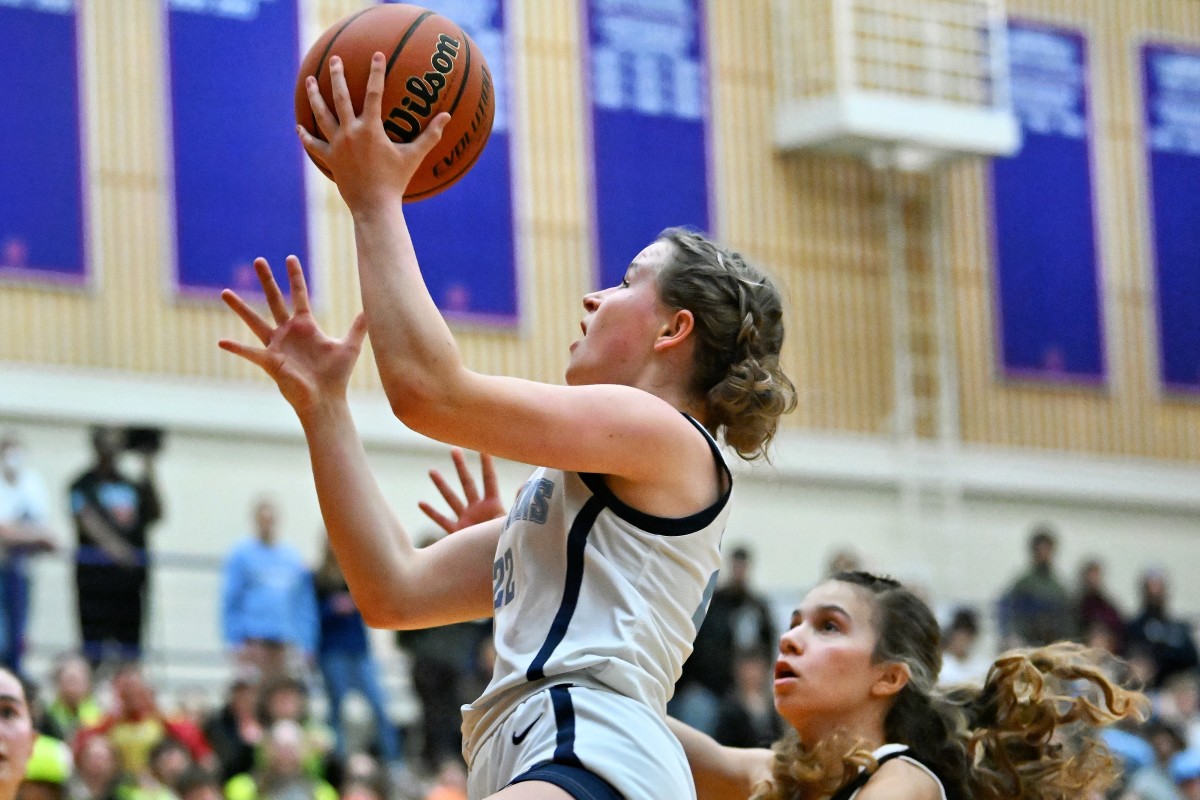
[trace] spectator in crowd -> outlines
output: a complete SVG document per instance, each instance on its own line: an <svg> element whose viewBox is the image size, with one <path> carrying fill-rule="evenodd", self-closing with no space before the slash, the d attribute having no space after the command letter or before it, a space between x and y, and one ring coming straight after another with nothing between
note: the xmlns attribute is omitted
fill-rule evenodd
<svg viewBox="0 0 1200 800"><path fill-rule="evenodd" d="M310 658L314 655L318 628L316 605L310 572L299 551L285 542L278 541L276 505L265 499L259 499L253 506L254 535L237 542L225 561L222 579L222 623L224 640L240 663L256 666L266 679L288 672L290 660L298 656Z"/></svg>
<svg viewBox="0 0 1200 800"><path fill-rule="evenodd" d="M721 698L734 683L734 657L737 652L758 648L773 652L776 645L776 634L768 603L750 586L751 553L747 547L735 547L730 556L728 581L714 592L705 618L696 637L692 654L683 665L681 677L668 710L673 716L710 735L715 732Z"/></svg>
<svg viewBox="0 0 1200 800"><path fill-rule="evenodd" d="M1040 646L1071 638L1076 632L1068 590L1055 572L1054 563L1058 537L1049 525L1041 524L1034 528L1029 540L1031 562L1026 572L1019 577L1003 596L1000 603L1000 615L1002 634L1007 646Z"/></svg>
<svg viewBox="0 0 1200 800"><path fill-rule="evenodd" d="M376 739L380 757L389 764L395 764L400 758L399 745L395 728L390 719L386 698L379 678L378 667L372 655L366 626L351 596L343 574L326 540L321 561L314 576L320 622L318 662L329 700L329 721L336 737L338 757L344 759L347 755L341 703L350 691L358 691L369 704L375 719Z"/></svg>
<svg viewBox="0 0 1200 800"><path fill-rule="evenodd" d="M127 443L125 430L100 426L91 431L95 462L70 485L70 502L78 539L76 578L79 621L84 653L94 666L114 650L121 659L135 659L141 656L144 613L147 607L148 563L146 558L149 528L163 516L153 470L158 447L149 439L139 449L143 468L140 480L129 479L118 468L118 458Z"/></svg>
<svg viewBox="0 0 1200 800"><path fill-rule="evenodd" d="M179 778L195 765L187 748L181 742L169 737L164 737L150 751L146 770L137 776L136 784L130 787L122 800L177 800L177 786Z"/></svg>
<svg viewBox="0 0 1200 800"><path fill-rule="evenodd" d="M1152 721L1141 730L1142 737L1149 741L1154 753L1154 761L1133 771L1126 784L1126 800L1178 800L1175 781L1170 770L1170 764L1175 755L1185 749L1185 744L1179 730L1173 726L1159 721Z"/></svg>
<svg viewBox="0 0 1200 800"><path fill-rule="evenodd" d="M311 775L304 767L305 753L305 735L297 721L283 718L269 727L265 736L261 764L254 772L237 775L225 785L226 800L339 800L335 789L323 779Z"/></svg>
<svg viewBox="0 0 1200 800"><path fill-rule="evenodd" d="M960 608L955 611L949 623L943 631L942 646L942 667L938 677L938 684L948 686L959 684L970 684L982 686L992 662L987 657L975 652L980 632L976 612L968 608Z"/></svg>
<svg viewBox="0 0 1200 800"><path fill-rule="evenodd" d="M1142 611L1128 626L1127 639L1129 648L1143 649L1149 653L1155 664L1153 686L1158 689L1174 674L1197 668L1200 663L1195 642L1188 624L1182 620L1171 616L1168 610L1168 588L1165 574L1161 570L1151 569L1144 573L1142 581Z"/></svg>
<svg viewBox="0 0 1200 800"><path fill-rule="evenodd" d="M219 775L222 784L237 774L253 770L256 749L261 741L263 730L258 713L258 681L247 672L236 677L230 685L226 700L219 709L211 713L203 725L203 731L214 750L219 764Z"/></svg>
<svg viewBox="0 0 1200 800"><path fill-rule="evenodd" d="M24 448L15 433L7 432L0 435L0 627L4 635L0 639L0 661L19 675L21 671L21 658L25 645L25 635L28 613L29 589L26 558L29 554L54 550L57 539L49 527L49 501L42 476L26 465Z"/></svg>
<svg viewBox="0 0 1200 800"><path fill-rule="evenodd" d="M222 784L210 771L197 766L192 766L179 777L176 785L178 800L224 800Z"/></svg>
<svg viewBox="0 0 1200 800"><path fill-rule="evenodd" d="M1158 699L1157 711L1163 719L1178 725L1183 734L1187 749L1200 748L1200 670L1190 670L1176 673L1167 678Z"/></svg>
<svg viewBox="0 0 1200 800"><path fill-rule="evenodd" d="M103 711L92 693L92 672L88 660L75 653L68 653L59 657L53 668L52 677L55 693L47 709L47 713L60 730L65 741L71 741L80 728L93 726L99 723L103 716Z"/></svg>
<svg viewBox="0 0 1200 800"><path fill-rule="evenodd" d="M22 781L34 746L35 733L23 685L16 675L6 668L0 668L0 751L4 756L0 761L0 800L13 800Z"/></svg>
<svg viewBox="0 0 1200 800"><path fill-rule="evenodd" d="M334 754L334 737L332 731L325 725L311 718L307 688L303 680L287 676L280 676L264 682L260 691L259 704L259 717L265 732L281 721L291 721L299 726L301 733L301 758L305 772L315 777L325 777L330 765L330 760ZM261 758L265 742L259 748L257 758Z"/></svg>
<svg viewBox="0 0 1200 800"><path fill-rule="evenodd" d="M94 727L82 729L77 736L77 747L81 747L86 738L101 735L109 737L117 749L122 770L134 779L148 769L150 753L161 740L168 737L173 738L186 746L193 759L206 766L212 765L214 760L211 748L200 729L189 721L169 718L159 710L154 690L146 680L139 664L129 663L119 668L113 679L114 708Z"/></svg>
<svg viewBox="0 0 1200 800"><path fill-rule="evenodd" d="M467 800L467 771L460 757L446 757L438 767L433 784L424 796L424 800Z"/></svg>
<svg viewBox="0 0 1200 800"><path fill-rule="evenodd" d="M859 570L863 568L859 555L851 547L844 547L834 550L829 556L825 573L826 578L842 572L850 572Z"/></svg>
<svg viewBox="0 0 1200 800"><path fill-rule="evenodd" d="M1172 775L1175 780L1181 800L1200 800L1200 750L1192 749L1177 754L1172 761L1171 766Z"/></svg>
<svg viewBox="0 0 1200 800"><path fill-rule="evenodd" d="M18 800L63 800L66 796L66 787L73 769L71 750L62 740L40 733L35 739L33 751L27 764L25 777L17 793Z"/></svg>
<svg viewBox="0 0 1200 800"><path fill-rule="evenodd" d="M110 739L105 735L81 736L74 747L74 774L67 787L67 795L70 800L124 800L120 789L124 781L119 755Z"/></svg>
<svg viewBox="0 0 1200 800"><path fill-rule="evenodd" d="M1078 636L1084 640L1111 642L1110 652L1119 653L1123 650L1125 627L1124 617L1104 585L1102 563L1097 559L1091 558L1082 562L1075 604L1077 618Z"/></svg>
<svg viewBox="0 0 1200 800"><path fill-rule="evenodd" d="M714 739L721 744L736 747L767 747L783 733L782 722L775 710L771 689L773 662L773 653L760 647L738 651L734 661L734 684L722 701L719 710Z"/></svg>
<svg viewBox="0 0 1200 800"><path fill-rule="evenodd" d="M347 796L353 794L361 800L388 800L390 787L389 773L403 778L408 774L399 767L385 771L378 760L364 752L353 752L346 758L338 786L342 800L347 800Z"/></svg>

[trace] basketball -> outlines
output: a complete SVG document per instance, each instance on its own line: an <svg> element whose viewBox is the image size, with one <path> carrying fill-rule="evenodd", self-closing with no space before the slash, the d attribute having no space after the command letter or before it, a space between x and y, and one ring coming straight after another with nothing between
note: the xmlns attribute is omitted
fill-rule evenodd
<svg viewBox="0 0 1200 800"><path fill-rule="evenodd" d="M494 83L482 52L462 29L448 18L412 4L390 4L369 7L339 20L318 38L302 61L295 93L296 121L315 137L324 139L315 122L305 87L307 76L315 76L325 102L334 109L328 60L335 55L342 59L346 81L356 114L361 114L372 54L380 51L388 58L381 113L386 134L393 142L406 143L416 138L439 112L448 111L452 115L440 141L416 171L405 193L405 201L421 200L441 192L463 177L480 157L492 129L495 105ZM327 167L314 157L313 161L326 176L333 177Z"/></svg>

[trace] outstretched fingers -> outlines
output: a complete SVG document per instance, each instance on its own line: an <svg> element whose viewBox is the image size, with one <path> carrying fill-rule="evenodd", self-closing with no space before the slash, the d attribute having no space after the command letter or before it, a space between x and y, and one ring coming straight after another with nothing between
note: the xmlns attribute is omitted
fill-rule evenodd
<svg viewBox="0 0 1200 800"><path fill-rule="evenodd" d="M289 255L286 260L286 265L290 291L295 314L310 313L311 309L304 273L298 257L294 255Z"/></svg>
<svg viewBox="0 0 1200 800"><path fill-rule="evenodd" d="M476 503L479 499L476 482L468 467L464 453L461 448L456 447L451 449L451 454L465 498L468 504Z"/></svg>
<svg viewBox="0 0 1200 800"><path fill-rule="evenodd" d="M329 61L329 68L331 83L331 87L335 110L339 124L345 125L352 121L355 117L353 106L346 80L344 70L344 64L340 56L332 56Z"/></svg>
<svg viewBox="0 0 1200 800"><path fill-rule="evenodd" d="M265 258L260 257L255 259L254 264L255 270L263 289L266 301L274 319L277 324L282 324L288 320L290 316L285 299L271 272L269 265Z"/></svg>
<svg viewBox="0 0 1200 800"><path fill-rule="evenodd" d="M384 54L380 52L375 52L372 57L364 98L362 117L368 120L381 118L382 114L382 98L385 84L386 62Z"/></svg>
<svg viewBox="0 0 1200 800"><path fill-rule="evenodd" d="M247 346L233 340L225 339L220 339L217 344L221 349L243 358L259 367L269 371L267 364L269 355L266 349Z"/></svg>
<svg viewBox="0 0 1200 800"><path fill-rule="evenodd" d="M439 511L425 501L420 501L418 505L421 511L432 521L448 534L452 534L456 532L457 528L456 522L452 519Z"/></svg>
<svg viewBox="0 0 1200 800"><path fill-rule="evenodd" d="M306 89L311 109L318 128L327 141L338 131L339 127L338 119L333 115L320 91L317 78L309 75L306 79ZM301 138L308 132L304 131Z"/></svg>
<svg viewBox="0 0 1200 800"><path fill-rule="evenodd" d="M499 498L499 487L494 462L492 456L488 453L484 452L480 452L480 460L481 472L484 484L484 496Z"/></svg>
<svg viewBox="0 0 1200 800"><path fill-rule="evenodd" d="M274 329L252 308L238 295L230 289L225 289L221 294L222 299L245 323L250 330L264 345L268 344ZM221 345L224 349L231 350L224 346L226 340L222 340Z"/></svg>

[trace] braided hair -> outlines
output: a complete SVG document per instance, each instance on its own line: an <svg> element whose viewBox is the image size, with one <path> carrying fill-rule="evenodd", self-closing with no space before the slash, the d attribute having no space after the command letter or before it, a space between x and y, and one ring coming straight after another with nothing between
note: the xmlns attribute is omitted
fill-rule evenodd
<svg viewBox="0 0 1200 800"><path fill-rule="evenodd" d="M740 254L722 247L701 234L682 228L665 229L658 237L675 245L675 256L658 273L659 298L666 306L693 311L697 340L692 391L705 399L708 424L714 433L722 431L725 440L743 459L752 460L764 455L776 431L779 417L795 409L797 396L793 384L780 367L779 358L784 336L782 299L776 286L764 272L745 261Z"/></svg>

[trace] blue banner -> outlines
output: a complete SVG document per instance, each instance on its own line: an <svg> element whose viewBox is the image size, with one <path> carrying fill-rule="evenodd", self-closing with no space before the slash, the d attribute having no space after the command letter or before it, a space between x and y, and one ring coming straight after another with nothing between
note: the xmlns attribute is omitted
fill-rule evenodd
<svg viewBox="0 0 1200 800"><path fill-rule="evenodd" d="M592 111L593 176L600 287L619 284L630 261L666 227L685 225L708 231L710 224L709 198L708 95L702 0L586 0L589 53L588 72Z"/></svg>
<svg viewBox="0 0 1200 800"><path fill-rule="evenodd" d="M995 159L992 164L995 257L1000 347L1004 372L1011 377L1098 382L1104 379L1105 369L1090 157L1086 41L1079 32L1015 22L1009 28L1013 104L1022 128L1023 147L1014 157Z"/></svg>
<svg viewBox="0 0 1200 800"><path fill-rule="evenodd" d="M175 212L176 282L181 294L213 295L228 286L253 294L259 289L251 264L255 256L268 256L277 280L285 281L284 256L295 253L306 264L307 234L304 165L307 159L295 133L294 90L300 58L298 0L169 0L167 13Z"/></svg>
<svg viewBox="0 0 1200 800"><path fill-rule="evenodd" d="M516 324L518 316L518 293L510 131L508 51L504 0L418 0L418 4L443 15L460 26L482 51L491 72L496 104L493 128L487 144L475 164L463 178L439 195L406 204L405 214L422 267L425 282L436 304L448 319L502 325Z"/></svg>
<svg viewBox="0 0 1200 800"><path fill-rule="evenodd" d="M0 103L7 115L2 134L4 145L0 166L0 277L64 283L81 283L86 275L82 140L77 38L77 17L74 0L7 0L0 4Z"/></svg>
<svg viewBox="0 0 1200 800"><path fill-rule="evenodd" d="M1168 389L1200 392L1200 48L1185 49L1163 45L1147 45L1142 49L1146 140L1156 271L1161 380Z"/></svg>

